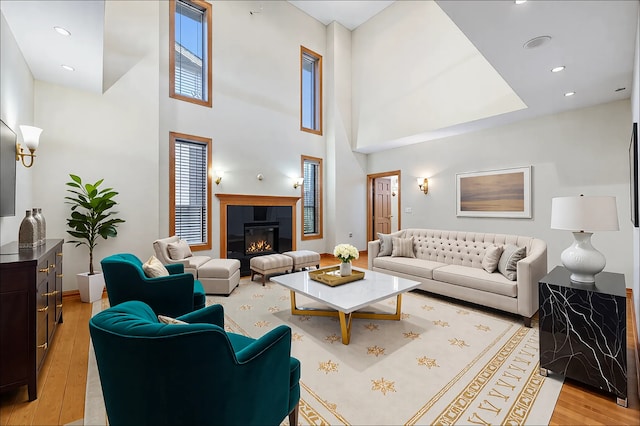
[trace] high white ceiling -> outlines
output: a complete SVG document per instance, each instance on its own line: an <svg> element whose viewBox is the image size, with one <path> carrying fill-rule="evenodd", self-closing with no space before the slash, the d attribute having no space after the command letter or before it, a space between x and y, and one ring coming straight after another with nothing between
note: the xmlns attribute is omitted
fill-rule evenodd
<svg viewBox="0 0 640 426"><path fill-rule="evenodd" d="M353 30L387 7L395 1L391 0L382 0L368 1L358 0L354 1L348 0L289 0L289 2L324 24L327 25L334 21L338 22L349 30Z"/></svg>
<svg viewBox="0 0 640 426"><path fill-rule="evenodd" d="M438 4L525 103L527 108L514 112L438 130L397 141L392 141L376 150L507 123L526 118L628 98L631 92L635 39L639 1L631 0L530 0L520 6L509 0L438 0ZM0 7L36 79L95 92L104 92L127 68L125 60L135 61L136 51L144 52L143 48L130 45L131 34L125 37L129 42L117 39L124 23L132 22L128 13L135 13L135 7L125 7L126 2L96 0L70 1L36 0L27 1L1 0ZM353 30L391 5L393 1L303 1L289 2L325 24L336 21ZM532 38L545 35L552 37L548 43L534 49L524 49L523 44ZM72 34L71 38L60 36L51 29L56 25L66 27ZM556 65L566 65L566 71L554 74L549 70ZM68 72L61 68L61 64L73 65L76 72ZM564 92L576 91L573 97L565 97Z"/></svg>

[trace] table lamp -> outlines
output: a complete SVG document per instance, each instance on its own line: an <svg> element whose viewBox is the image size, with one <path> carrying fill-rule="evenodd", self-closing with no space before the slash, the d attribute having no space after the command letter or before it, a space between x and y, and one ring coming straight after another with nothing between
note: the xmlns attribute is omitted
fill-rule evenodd
<svg viewBox="0 0 640 426"><path fill-rule="evenodd" d="M594 231L615 231L619 229L615 196L585 196L556 197L552 199L551 212L551 229L572 230L574 238L574 243L562 252L561 259L563 264L571 273L570 278L573 282L595 284L595 275L599 273L604 269L606 262L604 255L594 248L591 243L591 237Z"/></svg>

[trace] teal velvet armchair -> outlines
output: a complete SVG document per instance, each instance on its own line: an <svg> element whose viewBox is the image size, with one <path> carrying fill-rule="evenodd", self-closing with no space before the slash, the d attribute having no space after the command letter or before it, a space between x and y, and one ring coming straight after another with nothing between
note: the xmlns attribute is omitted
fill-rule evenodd
<svg viewBox="0 0 640 426"><path fill-rule="evenodd" d="M110 308L95 315L88 323L98 367L109 425L279 425L288 414L290 425L297 425L299 395L300 361L290 356L292 330L284 324L255 339L225 331L222 305L214 305L176 318L189 324L164 324L159 322L154 312L144 302L128 301Z"/></svg>
<svg viewBox="0 0 640 426"><path fill-rule="evenodd" d="M125 253L112 255L102 259L101 264L110 305L114 306L123 302L131 300L143 301L151 307L155 313L175 317L205 307L206 296L201 283L194 279L193 275L184 272L182 264L165 265L170 274L169 276L152 278L147 277L143 270L141 260L132 254Z"/></svg>

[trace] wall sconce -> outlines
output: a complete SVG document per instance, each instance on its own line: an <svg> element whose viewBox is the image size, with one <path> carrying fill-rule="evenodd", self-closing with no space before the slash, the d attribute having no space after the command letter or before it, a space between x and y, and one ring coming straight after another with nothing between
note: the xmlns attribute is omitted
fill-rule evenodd
<svg viewBox="0 0 640 426"><path fill-rule="evenodd" d="M294 179L293 188L296 189L303 185L304 179L300 177Z"/></svg>
<svg viewBox="0 0 640 426"><path fill-rule="evenodd" d="M428 180L429 179L420 177L418 178L417 179L417 183L420 190L424 192L425 196L428 192Z"/></svg>
<svg viewBox="0 0 640 426"><path fill-rule="evenodd" d="M37 148L39 144L39 139L42 129L36 127L24 125L20 125L21 132L23 136L23 141L26 146L30 152L29 154L23 152L23 149L19 143L16 144L16 161L21 161L23 165L27 168L32 167L35 155L34 153ZM30 163L27 165L25 161L25 157L30 157L31 159Z"/></svg>
<svg viewBox="0 0 640 426"><path fill-rule="evenodd" d="M216 170L215 173L215 177L216 175L215 181L216 185L219 185L224 175L224 171L222 170Z"/></svg>

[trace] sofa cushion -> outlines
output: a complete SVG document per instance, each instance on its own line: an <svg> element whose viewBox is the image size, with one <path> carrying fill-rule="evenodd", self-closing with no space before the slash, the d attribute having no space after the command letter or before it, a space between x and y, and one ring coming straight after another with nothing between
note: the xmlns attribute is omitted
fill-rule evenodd
<svg viewBox="0 0 640 426"><path fill-rule="evenodd" d="M151 256L142 266L142 268L146 276L150 278L161 277L167 276L170 274L166 268L155 256Z"/></svg>
<svg viewBox="0 0 640 426"><path fill-rule="evenodd" d="M504 247L504 249L498 264L498 271L510 280L514 281L517 277L517 262L523 259L526 255L526 248L509 244Z"/></svg>
<svg viewBox="0 0 640 426"><path fill-rule="evenodd" d="M185 268L198 269L207 262L212 259L208 256L191 256L187 258L180 260L180 264L181 262L183 264Z"/></svg>
<svg viewBox="0 0 640 426"><path fill-rule="evenodd" d="M373 266L380 269L387 270L391 273L400 273L414 276L426 279L433 279L433 270L446 265L445 263L442 263L419 259L414 258L394 257L385 256L376 258L373 261Z"/></svg>
<svg viewBox="0 0 640 426"><path fill-rule="evenodd" d="M484 257L482 261L482 266L487 272L491 273L496 272L500 258L503 251L503 247L501 246L491 245L486 249Z"/></svg>
<svg viewBox="0 0 640 426"><path fill-rule="evenodd" d="M184 240L180 240L176 242L167 244L167 248L170 258L174 260L179 260L187 258L193 255L190 248L189 244Z"/></svg>
<svg viewBox="0 0 640 426"><path fill-rule="evenodd" d="M165 324L182 325L186 325L190 323L188 323L184 321L176 319L172 317L162 315L158 315L158 321L161 323Z"/></svg>
<svg viewBox="0 0 640 426"><path fill-rule="evenodd" d="M392 237L393 247L391 255L393 257L402 257L415 258L413 246L413 237L409 238L402 238Z"/></svg>
<svg viewBox="0 0 640 426"><path fill-rule="evenodd" d="M377 256L391 256L393 247L392 239L395 237L402 237L405 231L399 231L389 234L377 233L380 241L380 250Z"/></svg>
<svg viewBox="0 0 640 426"><path fill-rule="evenodd" d="M517 297L517 284L498 273L489 274L484 269L466 267L457 265L447 265L433 270L433 279L439 281L447 283L489 292L510 297Z"/></svg>

